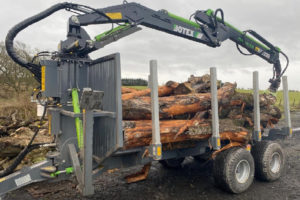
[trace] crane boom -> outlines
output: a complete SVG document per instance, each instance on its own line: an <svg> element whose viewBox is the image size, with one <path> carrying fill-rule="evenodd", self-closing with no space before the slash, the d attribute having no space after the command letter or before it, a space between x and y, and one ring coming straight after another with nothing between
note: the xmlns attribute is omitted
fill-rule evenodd
<svg viewBox="0 0 300 200"><path fill-rule="evenodd" d="M286 68L282 71L279 56L280 54L284 55L288 61L287 57L283 52L253 30L241 31L224 21L224 13L220 8L215 11L209 9L204 11L198 10L193 14L194 21L183 18L164 10L156 11L136 3L127 3L126 0L123 4L99 9L95 9L87 6L70 3L59 3L44 11L20 23L11 29L6 38L6 45L8 53L18 64L29 69L37 78L40 82L40 66L23 61L17 56L12 47L14 38L19 31L61 9L66 9L70 11L76 11L80 13L69 18L68 25L68 32L66 40L61 41L59 51L57 56L61 58L68 57L72 57L89 58L88 54L103 47L108 44L128 35L140 30L140 25L161 31L207 45L211 47L216 47L220 46L222 42L228 39L236 43L238 50L245 55L249 55L241 51L240 46L244 47L252 55L256 55L273 65L273 77L268 81L271 83L270 90L276 91L280 85L280 79ZM109 24L119 24L119 26L97 36L92 40L83 27L94 24Z"/></svg>

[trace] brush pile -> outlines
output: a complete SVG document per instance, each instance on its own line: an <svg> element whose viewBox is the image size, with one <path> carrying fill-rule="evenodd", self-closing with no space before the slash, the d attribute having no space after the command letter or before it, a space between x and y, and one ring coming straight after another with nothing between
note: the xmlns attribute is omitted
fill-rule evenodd
<svg viewBox="0 0 300 200"><path fill-rule="evenodd" d="M31 139L36 129L38 128L39 120L29 120L23 121L16 117L17 109L12 115L7 117L3 116L0 117L0 171L10 166L14 159L27 145ZM28 154L22 162L17 168L16 171L26 165L31 165L45 159L45 154L51 149L43 147L44 148L39 148L35 149ZM34 145L47 143L51 143L53 140L52 136L48 134L48 124L46 121L40 129L39 133L35 139L33 143Z"/></svg>
<svg viewBox="0 0 300 200"><path fill-rule="evenodd" d="M197 141L207 139L211 137L211 109L210 78L209 74L199 77L191 76L185 83L178 83L170 81L164 85L159 87L159 105L160 127L161 139L164 149L169 148L180 148L192 145ZM251 139L251 135L253 128L253 98L252 94L236 92L236 83L223 83L218 80L218 94L220 125L220 136L222 141L226 141L232 143L246 144ZM151 144L152 137L151 118L151 106L150 89L141 90L139 91L132 89L122 88L122 95L123 110L124 146L128 149L140 146L147 146ZM270 94L260 94L261 123L261 129L271 127L278 122L281 117L281 111L275 106L276 98Z"/></svg>

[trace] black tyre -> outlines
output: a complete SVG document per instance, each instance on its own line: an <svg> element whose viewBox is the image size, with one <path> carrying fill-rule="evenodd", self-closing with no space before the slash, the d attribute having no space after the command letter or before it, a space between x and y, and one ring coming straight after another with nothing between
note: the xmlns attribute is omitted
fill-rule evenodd
<svg viewBox="0 0 300 200"><path fill-rule="evenodd" d="M282 175L285 164L285 156L282 148L278 143L270 141L261 141L253 146L252 151L251 151L255 161L255 177L261 180L271 182L269 181L274 181L280 178L281 174Z"/></svg>
<svg viewBox="0 0 300 200"><path fill-rule="evenodd" d="M213 174L216 185L229 192L234 193L241 193L245 191L249 188L253 181L254 175L254 160L250 152L242 148L236 147L232 148L219 153L216 157L214 163L213 170Z"/></svg>
<svg viewBox="0 0 300 200"><path fill-rule="evenodd" d="M173 168L173 169L177 168L181 168L182 167L181 163L182 164L185 158L180 158L176 159L171 159L161 160L159 161L164 167L169 168Z"/></svg>

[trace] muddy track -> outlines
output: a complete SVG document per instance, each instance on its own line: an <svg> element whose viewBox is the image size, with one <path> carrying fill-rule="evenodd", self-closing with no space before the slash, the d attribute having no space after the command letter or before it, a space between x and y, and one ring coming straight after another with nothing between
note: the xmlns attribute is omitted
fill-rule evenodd
<svg viewBox="0 0 300 200"><path fill-rule="evenodd" d="M75 182L71 181L66 181L55 183L41 183L33 184L7 195L5 199L58 199L115 199L128 200L139 199L144 200L161 199L165 200L188 199L203 199L226 200L263 200L267 199L278 200L292 200L300 199L300 133L291 139L281 142L285 150L287 157L287 163L284 175L280 180L270 183L261 182L256 179L248 191L238 195L229 194L215 187L211 174L212 162L200 163L191 158L187 158L183 164L182 169L176 170L165 169L158 163L154 163L151 168L148 180L138 183L129 184L125 183L124 176L135 172L141 168L136 167L119 171L112 173L105 173L96 180L95 185L95 195L89 198L82 198L77 191ZM298 113L292 113L293 127L300 127L300 112Z"/></svg>

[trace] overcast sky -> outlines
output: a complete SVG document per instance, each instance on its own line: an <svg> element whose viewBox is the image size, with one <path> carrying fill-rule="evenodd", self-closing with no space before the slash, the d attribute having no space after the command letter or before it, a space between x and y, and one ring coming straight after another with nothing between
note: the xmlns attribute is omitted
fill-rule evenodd
<svg viewBox="0 0 300 200"><path fill-rule="evenodd" d="M272 65L257 56L243 56L237 51L234 43L230 40L224 41L220 47L212 48L205 45L144 27L143 30L120 40L105 47L92 54L94 58L117 52L121 52L122 77L139 77L146 78L149 70L149 60L157 58L159 66L159 82L163 83L169 80L184 81L192 74L197 75L208 73L209 67L216 66L218 71L218 79L225 81L237 82L239 87L248 88L252 87L252 71L258 70L260 74L260 85L263 90L269 86L268 81L272 74ZM135 0L139 3L155 10L165 9L180 16L187 18L197 10L201 10L222 8L225 15L225 20L241 30L252 29L259 33L273 44L281 48L290 57L290 65L286 74L289 78L290 89L300 90L300 18L300 0L211 0L150 0ZM68 17L73 14L63 10L32 26L17 35L17 40L40 50L56 50L59 41L66 38L67 25ZM57 0L0 0L1 4L0 21L0 41L4 41L8 31L12 26L58 2L64 2ZM71 2L84 4L96 8L102 8L123 3L122 0L75 0ZM86 28L91 37L109 29L111 25L94 25ZM284 58L281 65L285 65Z"/></svg>

